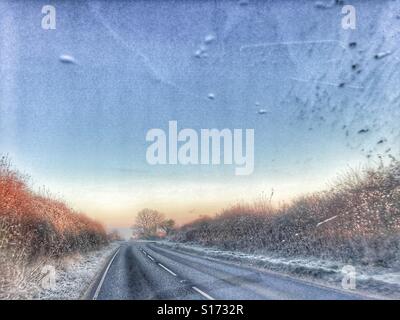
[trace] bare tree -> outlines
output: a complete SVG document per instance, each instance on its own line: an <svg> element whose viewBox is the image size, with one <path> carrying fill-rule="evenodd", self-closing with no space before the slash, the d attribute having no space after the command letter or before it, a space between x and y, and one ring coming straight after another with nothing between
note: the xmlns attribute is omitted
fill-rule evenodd
<svg viewBox="0 0 400 320"><path fill-rule="evenodd" d="M174 229L175 225L175 221L172 219L167 219L162 222L161 227L166 233L168 236Z"/></svg>
<svg viewBox="0 0 400 320"><path fill-rule="evenodd" d="M164 215L156 210L145 208L138 212L135 220L134 229L139 232L140 236L146 238L150 237L155 236L159 227L161 227L164 220Z"/></svg>

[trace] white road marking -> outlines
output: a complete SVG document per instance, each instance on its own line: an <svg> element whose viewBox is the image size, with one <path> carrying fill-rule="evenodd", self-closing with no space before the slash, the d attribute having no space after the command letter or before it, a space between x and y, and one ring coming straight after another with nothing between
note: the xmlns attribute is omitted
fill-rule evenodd
<svg viewBox="0 0 400 320"><path fill-rule="evenodd" d="M153 262L154 260L154 258L147 254L148 258L152 260Z"/></svg>
<svg viewBox="0 0 400 320"><path fill-rule="evenodd" d="M168 272L174 276L177 276L177 274L176 274L172 271L160 263L158 263L158 265Z"/></svg>
<svg viewBox="0 0 400 320"><path fill-rule="evenodd" d="M193 289L197 292L204 297L209 300L215 300L215 299L206 293L194 286L192 286L192 290Z"/></svg>
<svg viewBox="0 0 400 320"><path fill-rule="evenodd" d="M93 300L97 300L99 294L102 286L103 284L108 271L110 268L117 254L119 253L120 249L119 247L118 249L113 256L110 261L99 283L98 287L97 287L93 297Z"/></svg>

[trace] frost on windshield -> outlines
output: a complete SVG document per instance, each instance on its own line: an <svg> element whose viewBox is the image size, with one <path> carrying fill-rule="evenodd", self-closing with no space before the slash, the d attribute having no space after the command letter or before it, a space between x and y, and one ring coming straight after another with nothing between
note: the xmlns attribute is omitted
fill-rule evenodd
<svg viewBox="0 0 400 320"><path fill-rule="evenodd" d="M41 7L34 1L1 1L0 10L0 259L0 281L0 297L10 297L13 283L25 282L31 261L41 266L43 261L99 249L117 236L106 235L108 230L122 230L136 240L168 240L167 248L191 250L242 259L284 272L312 274L327 273L338 286L343 270L356 270L365 288L371 289L370 281L382 283L385 291L399 271L400 100L400 1L305 1L233 1L88 1L84 3L62 1ZM25 297L38 296L29 289L19 295ZM391 286L388 294L400 296ZM68 272L63 275L67 286ZM83 211L91 218L76 213Z"/></svg>

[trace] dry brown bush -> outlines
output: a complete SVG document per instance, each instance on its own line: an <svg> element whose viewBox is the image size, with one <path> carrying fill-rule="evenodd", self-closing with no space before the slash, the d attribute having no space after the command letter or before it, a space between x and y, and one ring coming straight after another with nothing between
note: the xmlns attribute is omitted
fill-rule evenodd
<svg viewBox="0 0 400 320"><path fill-rule="evenodd" d="M262 206L259 201L253 205L247 204L239 204L225 210L211 219L202 219L183 226L171 238L176 241L191 242L233 250L276 253L289 256L310 256L339 259L345 262L354 262L385 266L400 262L400 163L394 162L388 166L365 170L359 172L353 171L343 177L328 190L300 197L291 203L274 209L267 200Z"/></svg>
<svg viewBox="0 0 400 320"><path fill-rule="evenodd" d="M31 191L27 184L27 178L12 168L10 162L7 157L0 157L0 251L17 252L22 260L31 261L43 256L56 258L71 252L92 250L108 242L107 236L103 227L98 223L82 214L75 212L64 203L48 196L40 195Z"/></svg>

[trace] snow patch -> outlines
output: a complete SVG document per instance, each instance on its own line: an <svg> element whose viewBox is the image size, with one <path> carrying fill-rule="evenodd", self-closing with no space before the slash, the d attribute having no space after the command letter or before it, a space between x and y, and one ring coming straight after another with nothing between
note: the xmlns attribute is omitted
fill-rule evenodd
<svg viewBox="0 0 400 320"><path fill-rule="evenodd" d="M284 257L272 254L256 253L248 253L237 251L229 251L211 247L204 247L196 244L180 243L169 241L159 241L158 244L174 248L176 250L180 250L197 254L211 258L224 259L259 267L278 272L292 274L314 280L322 283L340 288L343 277L342 269L348 264L342 262L310 257ZM357 289L374 295L378 297L387 296L400 298L400 270L394 270L393 268L375 267L366 267L359 265L353 265L356 270Z"/></svg>
<svg viewBox="0 0 400 320"><path fill-rule="evenodd" d="M60 261L56 269L56 282L53 290L40 290L34 298L37 299L44 299L59 300L57 299L73 300L80 299L86 290L91 284L99 273L104 265L108 260L110 256L120 244L117 241L103 248L83 255L81 254L68 257Z"/></svg>
<svg viewBox="0 0 400 320"><path fill-rule="evenodd" d="M120 244L116 241L102 248L83 254L72 254L66 257L55 260L46 258L32 265L16 265L12 268L18 276L12 275L13 281L9 281L4 285L0 286L0 299L22 299L71 300L80 299L95 279L111 255ZM44 278L48 273L42 271L48 271L52 269L55 271L51 285L49 282L44 283Z"/></svg>

